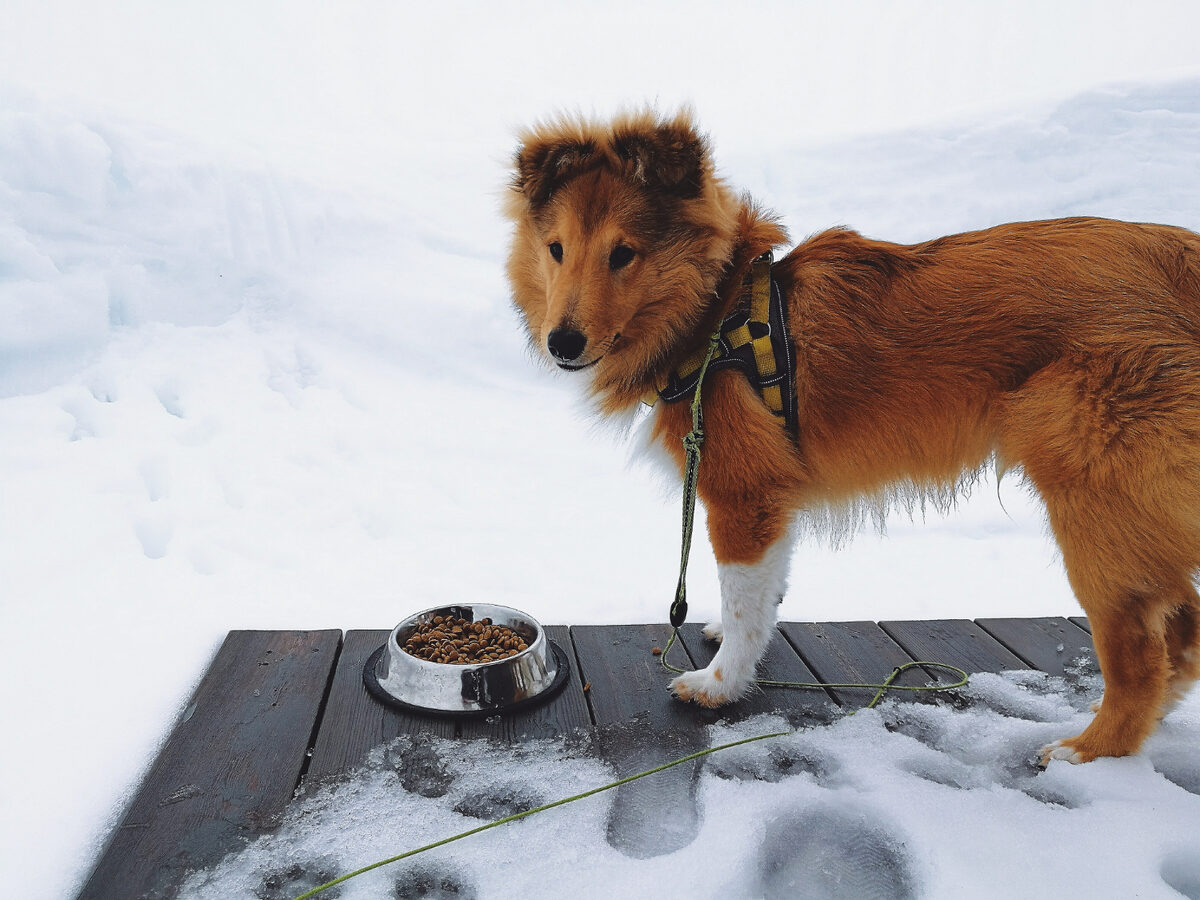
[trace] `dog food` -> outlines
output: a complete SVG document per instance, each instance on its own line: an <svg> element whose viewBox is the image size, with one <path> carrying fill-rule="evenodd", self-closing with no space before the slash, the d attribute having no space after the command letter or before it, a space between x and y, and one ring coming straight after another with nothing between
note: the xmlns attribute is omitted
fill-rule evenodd
<svg viewBox="0 0 1200 900"><path fill-rule="evenodd" d="M429 622L420 624L403 645L403 649L411 655L433 662L456 665L478 664L498 661L515 655L527 649L529 645L522 636L508 627L493 624L491 619L485 617L476 622L445 616L436 616Z"/></svg>

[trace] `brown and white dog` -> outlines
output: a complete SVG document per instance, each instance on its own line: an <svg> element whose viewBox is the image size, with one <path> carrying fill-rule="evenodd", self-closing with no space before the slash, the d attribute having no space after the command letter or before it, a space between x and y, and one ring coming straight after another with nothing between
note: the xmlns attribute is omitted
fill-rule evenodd
<svg viewBox="0 0 1200 900"><path fill-rule="evenodd" d="M1018 466L1043 499L1073 588L1090 621L1107 693L1086 731L1043 748L1041 758L1081 761L1133 753L1200 674L1200 603L1194 583L1200 561L1200 235L1179 228L1087 218L1009 224L911 245L890 244L837 228L811 237L773 265L794 344L796 435L789 434L738 371L716 371L702 386L707 439L698 481L721 581L722 621L706 631L723 642L711 664L671 683L679 698L717 707L746 692L774 628L777 603L785 591L793 519L806 511L848 507L897 495L942 496L991 459L1001 471ZM547 361L586 380L602 414L628 412L702 346L735 303L750 262L787 239L774 219L716 177L707 144L686 113L667 119L647 111L600 123L565 117L523 133L505 211L515 225L506 274L532 344ZM682 467L681 437L691 428L687 402L655 405L651 433Z"/></svg>

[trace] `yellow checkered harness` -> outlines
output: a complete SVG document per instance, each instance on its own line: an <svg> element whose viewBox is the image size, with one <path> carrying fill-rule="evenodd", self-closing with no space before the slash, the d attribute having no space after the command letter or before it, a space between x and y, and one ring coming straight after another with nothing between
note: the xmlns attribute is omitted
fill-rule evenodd
<svg viewBox="0 0 1200 900"><path fill-rule="evenodd" d="M756 390L767 407L795 438L796 432L796 412L793 352L780 290L771 277L772 254L768 253L754 260L743 281L741 297L734 311L721 322L719 344L709 367L709 371L732 367L740 369ZM708 348L707 342L669 375L665 383L643 399L651 406L659 399L669 403L689 398L694 391Z"/></svg>

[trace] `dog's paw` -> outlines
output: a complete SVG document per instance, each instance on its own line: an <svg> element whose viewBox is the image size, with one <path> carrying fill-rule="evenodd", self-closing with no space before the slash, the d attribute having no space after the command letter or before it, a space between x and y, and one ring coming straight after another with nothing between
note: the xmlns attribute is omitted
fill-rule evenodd
<svg viewBox="0 0 1200 900"><path fill-rule="evenodd" d="M671 691L681 700L693 702L705 707L714 708L733 701L745 691L745 684L727 678L720 667L711 667L680 675L671 682Z"/></svg>
<svg viewBox="0 0 1200 900"><path fill-rule="evenodd" d="M1091 761L1095 756L1077 748L1074 744L1073 739L1061 739L1053 742L1042 747L1039 752L1041 766L1045 767L1053 760L1063 760L1073 764L1077 764Z"/></svg>
<svg viewBox="0 0 1200 900"><path fill-rule="evenodd" d="M1089 707L1090 711L1094 713L1099 713L1102 706L1103 698L1090 702Z"/></svg>
<svg viewBox="0 0 1200 900"><path fill-rule="evenodd" d="M719 621L708 623L702 628L702 633L706 639L718 642L722 642L724 635L723 624Z"/></svg>

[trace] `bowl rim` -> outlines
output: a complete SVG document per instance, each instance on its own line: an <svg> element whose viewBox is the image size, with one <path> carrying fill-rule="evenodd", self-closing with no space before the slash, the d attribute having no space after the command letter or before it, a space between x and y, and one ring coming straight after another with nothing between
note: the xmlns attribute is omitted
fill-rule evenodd
<svg viewBox="0 0 1200 900"><path fill-rule="evenodd" d="M404 654L405 665L413 663L432 672L455 670L460 671L468 667L484 668L495 665L510 664L519 658L534 654L536 648L540 651L544 646L546 662L556 661L553 655L549 653L550 642L541 623L531 615L515 608L493 603L456 603L431 607L408 616L391 630L385 643L385 649ZM423 616L433 617L440 614L445 615L445 611L465 608L473 610L480 608L509 612L531 625L534 632L534 638L523 651L498 660L462 663L444 663L427 660L407 652L398 639L402 628L415 626ZM492 618L486 612L483 617Z"/></svg>

